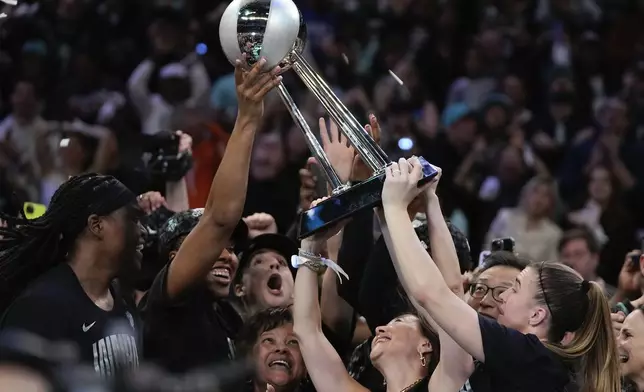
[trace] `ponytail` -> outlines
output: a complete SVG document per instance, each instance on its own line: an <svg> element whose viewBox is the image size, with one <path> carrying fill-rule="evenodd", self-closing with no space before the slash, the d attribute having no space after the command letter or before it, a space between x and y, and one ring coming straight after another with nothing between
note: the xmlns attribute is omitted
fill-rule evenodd
<svg viewBox="0 0 644 392"><path fill-rule="evenodd" d="M573 269L560 263L542 262L529 266L537 271L539 282L539 288L534 299L548 308L550 315L546 346L555 354L564 360L573 364L581 392L621 392L620 373L616 342L614 337L608 303L600 286L596 283L586 281ZM573 339L563 346L561 342L568 333L573 333Z"/></svg>
<svg viewBox="0 0 644 392"><path fill-rule="evenodd" d="M564 359L576 361L577 365L577 378L582 392L621 392L621 383L616 344L613 333L610 315L610 309L600 286L594 282L589 282L588 299L588 308L582 325L575 333L574 337L569 345L563 346L559 344L546 343L547 347L553 352Z"/></svg>

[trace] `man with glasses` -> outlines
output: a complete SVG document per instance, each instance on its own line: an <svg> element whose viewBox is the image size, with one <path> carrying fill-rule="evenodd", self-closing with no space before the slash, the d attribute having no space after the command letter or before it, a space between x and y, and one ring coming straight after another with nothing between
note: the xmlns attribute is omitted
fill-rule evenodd
<svg viewBox="0 0 644 392"><path fill-rule="evenodd" d="M502 302L500 295L506 290L512 286L516 277L523 268L528 264L528 260L523 260L511 252L503 251L497 251L490 254L482 263L473 279L468 291L467 301L469 305L480 313L495 319L499 316L499 306Z"/></svg>

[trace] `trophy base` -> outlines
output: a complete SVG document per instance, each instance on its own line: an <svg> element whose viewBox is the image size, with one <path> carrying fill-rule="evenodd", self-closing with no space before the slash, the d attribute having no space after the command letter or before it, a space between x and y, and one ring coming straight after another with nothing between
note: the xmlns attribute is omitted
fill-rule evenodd
<svg viewBox="0 0 644 392"><path fill-rule="evenodd" d="M299 218L298 235L298 239L302 240L331 227L361 210L374 207L381 204L381 196L386 173L383 172L353 186L345 191L334 195L308 210L302 212ZM419 160L423 169L423 177L417 185L421 186L430 181L438 174L436 168L420 156Z"/></svg>

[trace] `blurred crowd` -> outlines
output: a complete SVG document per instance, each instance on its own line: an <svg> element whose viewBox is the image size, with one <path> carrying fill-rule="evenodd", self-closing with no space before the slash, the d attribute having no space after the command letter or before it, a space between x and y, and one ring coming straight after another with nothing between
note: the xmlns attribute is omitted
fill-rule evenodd
<svg viewBox="0 0 644 392"><path fill-rule="evenodd" d="M513 236L519 253L538 260L556 259L565 230L582 225L592 232L595 246L570 255L569 265L585 258L579 252L598 254L596 260L577 267L588 278L600 278L615 286L625 253L638 246L644 224L644 48L644 5L641 1L575 0L415 0L345 1L297 0L308 27L307 57L362 123L374 112L382 125L382 146L392 158L419 154L444 170L439 190L444 214L468 236L474 258L496 238ZM173 173L154 169L149 156L179 129L192 137L192 164L177 171L186 180L190 207L203 207L238 110L233 70L221 51L218 35L219 19L228 2L196 0L20 0L16 7L5 6L8 17L0 20L0 212L15 214L25 200L47 205L54 191L69 176L90 171L114 175L137 194L154 190L164 193ZM305 141L275 93L267 99L263 127L255 142L244 216L257 212L272 214L281 233L289 229L300 207L306 208L315 194L300 190L300 173L309 154ZM283 79L312 125L324 110L291 72Z"/></svg>

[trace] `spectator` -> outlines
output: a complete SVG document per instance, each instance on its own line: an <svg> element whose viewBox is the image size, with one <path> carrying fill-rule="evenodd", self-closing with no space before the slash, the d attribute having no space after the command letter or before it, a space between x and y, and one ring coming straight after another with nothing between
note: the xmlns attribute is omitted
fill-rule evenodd
<svg viewBox="0 0 644 392"><path fill-rule="evenodd" d="M592 232L585 229L574 229L564 233L559 243L558 248L561 262L573 268L584 277L584 279L598 283L603 290L607 298L611 298L615 293L616 288L607 284L598 274L600 247Z"/></svg>
<svg viewBox="0 0 644 392"><path fill-rule="evenodd" d="M535 260L557 260L557 245L562 233L560 228L552 220L557 198L556 191L556 184L549 178L536 177L523 188L520 202L518 207L513 209L501 209L492 223L486 237L485 244L490 244L494 238L513 237L516 241L516 251L520 254Z"/></svg>

